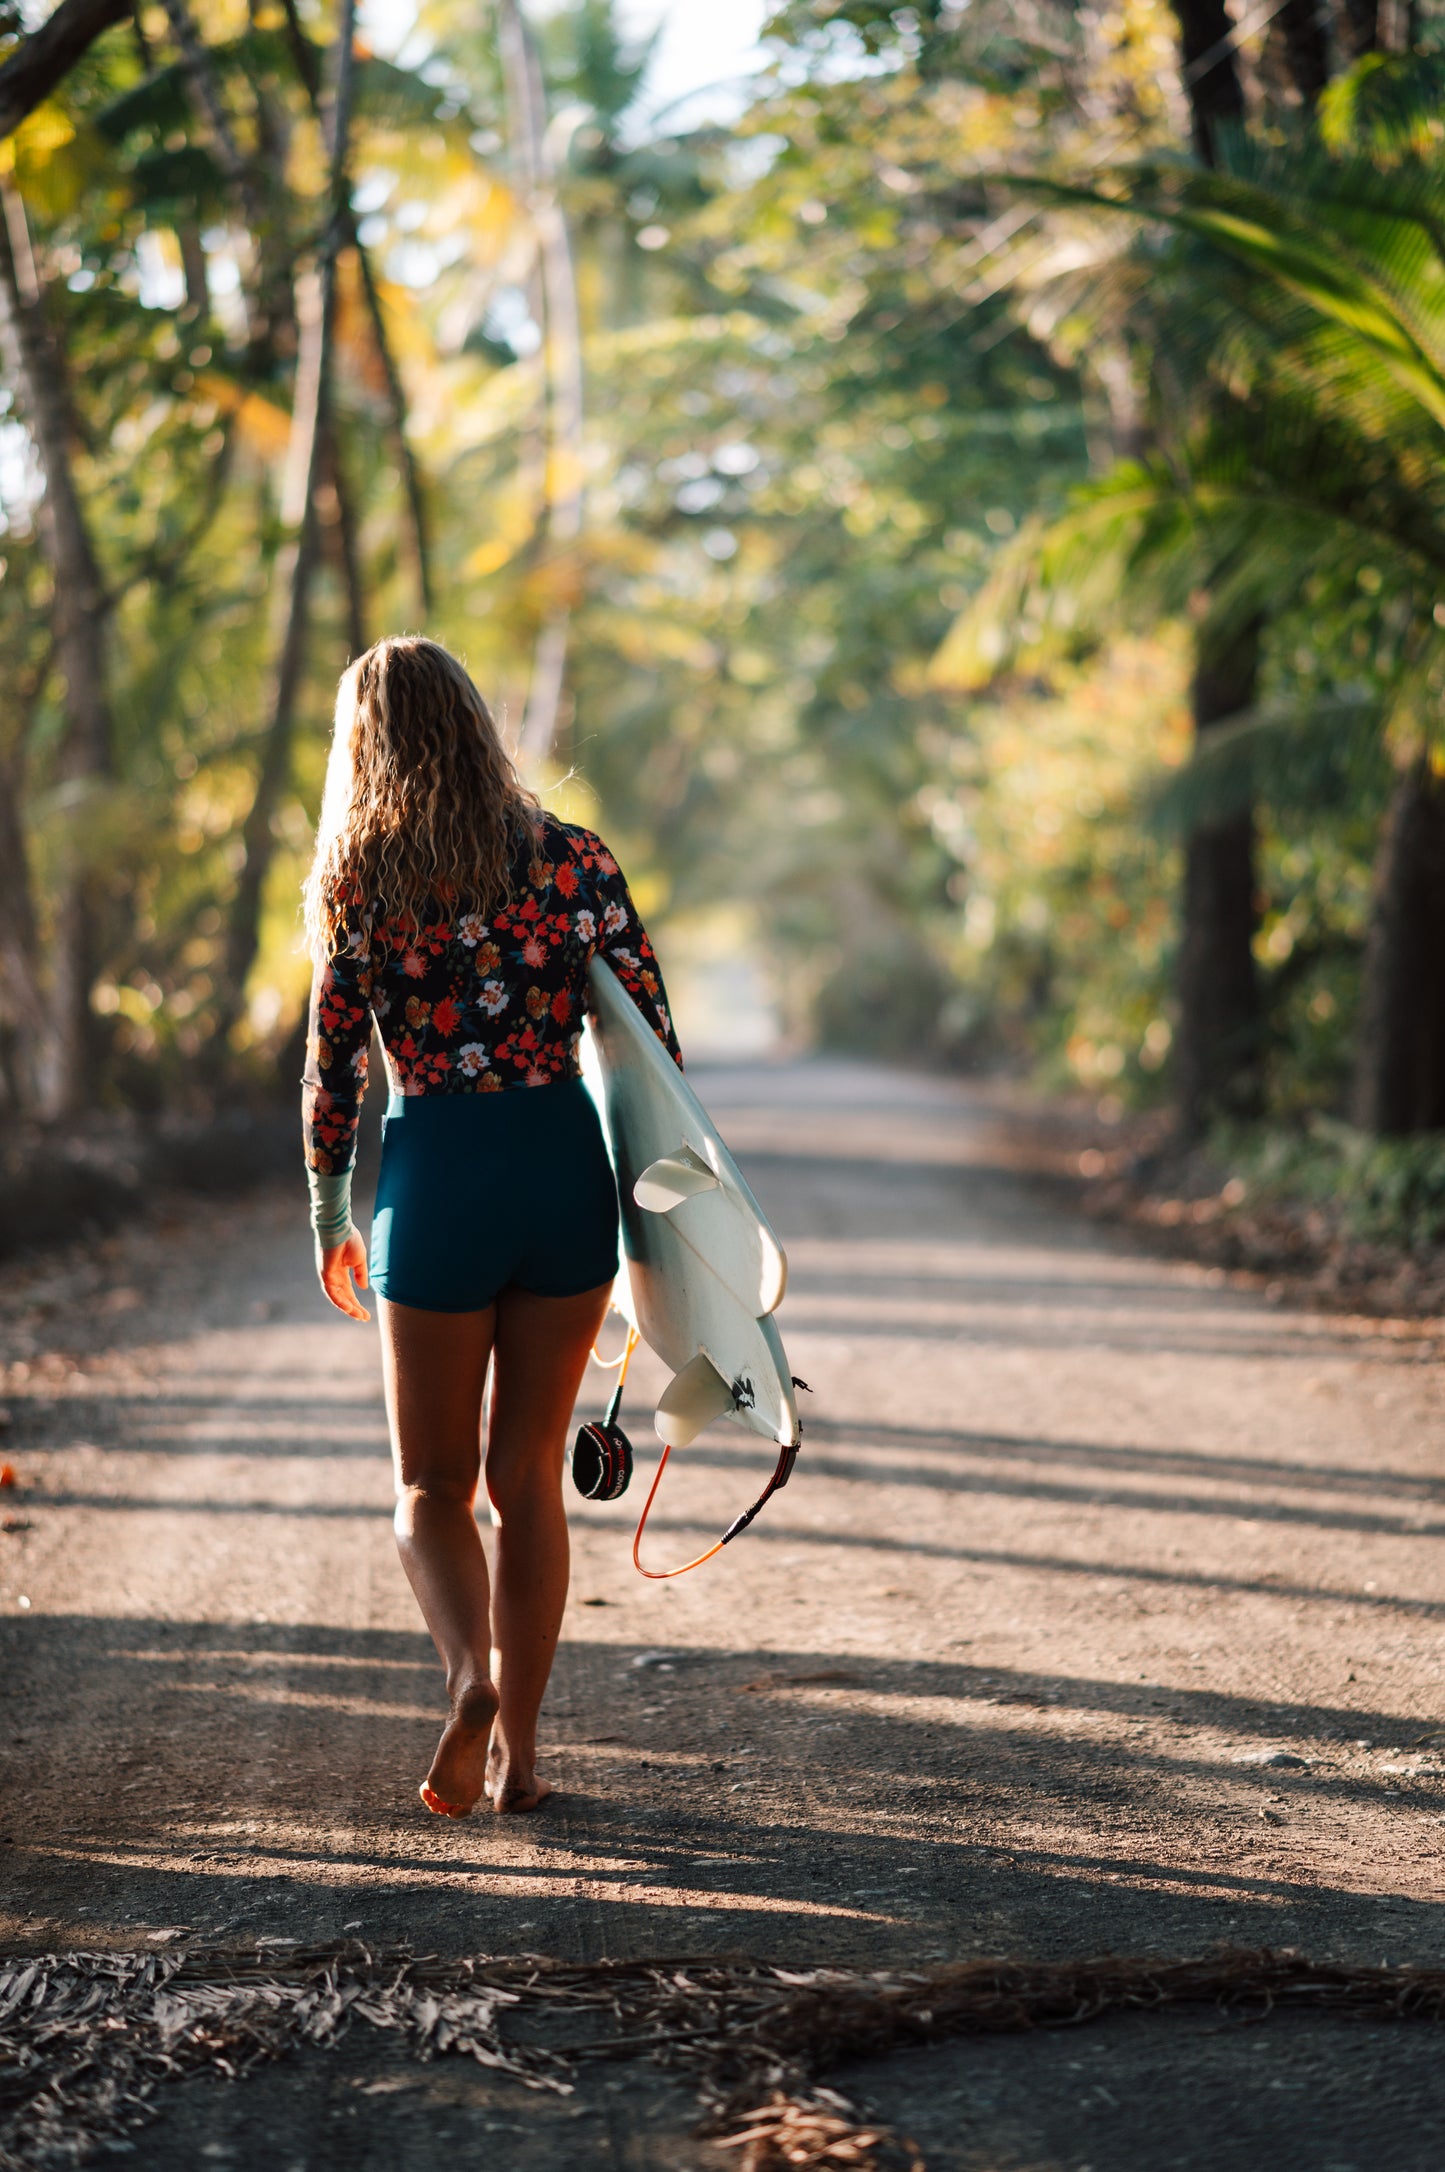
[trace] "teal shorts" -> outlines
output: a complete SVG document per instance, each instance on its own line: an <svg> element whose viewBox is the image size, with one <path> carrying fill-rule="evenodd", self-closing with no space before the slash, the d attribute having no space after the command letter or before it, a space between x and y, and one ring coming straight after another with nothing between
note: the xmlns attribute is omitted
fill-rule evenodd
<svg viewBox="0 0 1445 2172"><path fill-rule="evenodd" d="M485 1309L508 1285L546 1296L569 1297L611 1282L618 1268L618 1205L615 1181L594 1103L579 1079L495 1092L391 1096L386 1113L370 1248L370 1284L392 1303L445 1313Z"/></svg>

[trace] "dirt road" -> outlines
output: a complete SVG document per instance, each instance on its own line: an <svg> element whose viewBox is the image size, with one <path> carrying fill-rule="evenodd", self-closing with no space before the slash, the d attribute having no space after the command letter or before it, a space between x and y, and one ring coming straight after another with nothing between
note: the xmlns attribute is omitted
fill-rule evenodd
<svg viewBox="0 0 1445 2172"><path fill-rule="evenodd" d="M440 1718L439 1672L394 1559L374 1335L326 1314L295 1201L201 1210L74 1258L5 1271L6 1454L21 1476L0 1542L0 1945L7 1950L355 1934L436 1949L596 1956L736 1950L816 1962L1138 1950L1196 1954L1225 1939L1366 1961L1441 1960L1445 1831L1440 1325L1312 1315L1103 1235L1009 1166L986 1100L958 1084L822 1063L705 1077L704 1091L788 1244L793 1277L781 1321L793 1367L814 1385L796 1478L745 1540L677 1586L640 1583L627 1558L635 1501L576 1510L573 1597L543 1731L557 1798L537 1820L433 1821L415 1800ZM1439 2035L1304 2021L1253 2032L1130 2021L1072 2037L960 2047L869 2071L872 2098L917 2134L932 2167L1302 2166L1320 2172L1437 2166L1445 2148ZM361 2052L276 2070L236 2091L190 2084L145 2144L147 2164L416 2165L495 2130L515 2163L702 2164L685 2097L590 2098L564 2131L494 2081L445 2075L369 2098ZM768 1450L724 1426L677 1462L648 1534L654 1557L682 1558L757 1492ZM639 1374L634 1437L644 1444L655 1369Z"/></svg>

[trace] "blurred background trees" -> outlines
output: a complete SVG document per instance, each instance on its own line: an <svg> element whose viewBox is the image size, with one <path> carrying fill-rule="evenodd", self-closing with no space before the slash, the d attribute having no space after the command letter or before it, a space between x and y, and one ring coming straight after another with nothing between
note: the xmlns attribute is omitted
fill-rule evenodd
<svg viewBox="0 0 1445 2172"><path fill-rule="evenodd" d="M195 1106L294 1079L305 976L295 915L337 673L380 632L423 626L461 651L557 805L607 828L694 997L743 960L786 1037L943 1062L1010 1065L1087 1092L1106 1115L1171 1097L1186 1128L1341 1119L1385 1136L1445 1129L1445 755L1440 742L1445 542L1445 27L1431 6L971 0L793 0L772 16L762 66L726 123L653 110L649 44L614 0L435 0L358 25L338 0L68 0L43 30L12 10L0 25L0 307L6 405L0 424L0 1093L19 1112Z"/></svg>

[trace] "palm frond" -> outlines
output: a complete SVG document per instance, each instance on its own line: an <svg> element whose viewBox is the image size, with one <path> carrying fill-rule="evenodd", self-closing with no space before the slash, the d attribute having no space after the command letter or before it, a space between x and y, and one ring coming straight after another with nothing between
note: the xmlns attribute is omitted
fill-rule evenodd
<svg viewBox="0 0 1445 2172"><path fill-rule="evenodd" d="M1154 788L1148 810L1151 825L1167 834L1186 834L1201 827L1223 824L1260 802L1280 812L1353 808L1372 796L1384 800L1391 771L1381 732L1386 707L1379 698L1361 693L1256 708L1202 736L1190 761Z"/></svg>
<svg viewBox="0 0 1445 2172"><path fill-rule="evenodd" d="M1122 170L1093 186L1035 175L1013 177L1014 187L1056 203L1149 221L1203 240L1301 301L1314 316L1342 327L1389 372L1439 428L1445 429L1445 311L1404 310L1384 273L1388 266L1400 283L1409 284L1412 261L1417 289L1425 266L1436 264L1433 235L1407 216L1377 227L1372 258L1363 260L1324 224L1311 224L1280 197L1231 175L1153 165ZM1410 318L1427 319L1431 338Z"/></svg>
<svg viewBox="0 0 1445 2172"><path fill-rule="evenodd" d="M1366 150L1377 163L1392 163L1406 158L1438 156L1440 115L1445 108L1445 54L1397 54L1371 53L1329 85L1320 101L1318 118L1321 140L1333 151Z"/></svg>
<svg viewBox="0 0 1445 2172"><path fill-rule="evenodd" d="M952 691L975 691L1023 661L1040 663L1067 641L1097 638L1105 627L1135 615L1144 618L1178 608L1199 571L1195 522L1188 499L1170 476L1141 463L1125 463L1101 483L1084 487L1057 520L1030 522L994 559L988 579L956 619L933 659L931 682Z"/></svg>

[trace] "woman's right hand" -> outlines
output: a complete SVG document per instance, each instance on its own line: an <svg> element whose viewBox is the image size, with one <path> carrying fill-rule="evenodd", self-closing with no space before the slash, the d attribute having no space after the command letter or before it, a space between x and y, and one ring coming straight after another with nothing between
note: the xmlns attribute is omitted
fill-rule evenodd
<svg viewBox="0 0 1445 2172"><path fill-rule="evenodd" d="M331 1304L347 1316L361 1322L369 1321L371 1316L356 1294L356 1288L366 1288L368 1281L367 1253L363 1238L353 1229L341 1243L331 1247L317 1246L317 1269L322 1288Z"/></svg>

